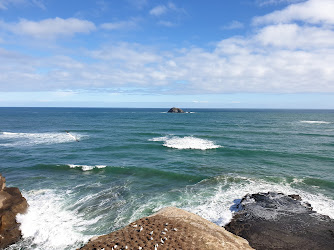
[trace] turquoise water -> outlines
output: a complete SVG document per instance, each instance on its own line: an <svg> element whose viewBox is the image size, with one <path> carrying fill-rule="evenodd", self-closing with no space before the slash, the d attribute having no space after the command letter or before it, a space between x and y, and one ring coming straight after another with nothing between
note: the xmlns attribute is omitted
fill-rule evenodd
<svg viewBox="0 0 334 250"><path fill-rule="evenodd" d="M38 249L75 249L95 235L105 234L124 226L134 220L151 214L166 206L176 206L195 213L219 225L227 224L232 217L233 205L246 194L262 191L280 191L286 193L297 193L310 202L316 211L334 218L334 111L324 110L238 110L200 109L184 114L169 114L163 109L97 109L75 108L0 108L0 172L6 177L8 186L18 186L31 205L27 214L18 216L24 240L11 248Z"/></svg>

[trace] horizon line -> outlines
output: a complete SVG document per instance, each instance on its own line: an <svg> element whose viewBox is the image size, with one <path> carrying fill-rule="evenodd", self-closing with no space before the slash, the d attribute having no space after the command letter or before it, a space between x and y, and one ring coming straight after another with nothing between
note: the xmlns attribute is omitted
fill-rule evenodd
<svg viewBox="0 0 334 250"><path fill-rule="evenodd" d="M69 106L56 106L52 107L44 106L0 106L0 108L51 108L49 109L58 108L76 108L81 109L79 108L100 109L169 109L172 107L165 107L167 108L161 107L104 107L100 106L102 107L77 106L73 107ZM203 108L195 107L194 108L188 107L180 107L183 109L215 109L236 110L334 110L334 108L245 108L241 107L237 108L231 108L211 107L201 107Z"/></svg>

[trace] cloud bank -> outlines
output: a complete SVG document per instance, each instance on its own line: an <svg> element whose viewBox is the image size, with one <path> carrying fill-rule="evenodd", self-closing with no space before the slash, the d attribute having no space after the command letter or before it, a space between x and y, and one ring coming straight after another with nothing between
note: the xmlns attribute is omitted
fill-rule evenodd
<svg viewBox="0 0 334 250"><path fill-rule="evenodd" d="M72 36L78 33L83 33L87 34L96 29L95 24L89 21L75 18L62 19L62 18L57 17L55 18L46 19L39 21L33 21L22 19L16 23L6 23L0 20L0 27L13 33L20 36L24 35L39 39L52 39L56 38L60 36Z"/></svg>
<svg viewBox="0 0 334 250"><path fill-rule="evenodd" d="M0 91L51 91L68 89L75 90L117 88L121 90L135 89L144 93L177 94L245 93L334 93L334 33L333 29L334 19L329 13L334 13L334 2L330 0L311 0L292 4L281 10L253 19L253 31L249 35L228 38L214 43L208 48L202 48L197 46L176 48L169 50L137 44L121 42L104 45L98 48L72 51L73 57L66 54L46 57L33 57L0 48ZM12 33L20 33L37 38L54 38L60 36L71 36L77 33L88 33L98 29L95 24L85 20L56 18L35 22L23 20L15 24L0 24ZM127 23L105 23L101 28L114 30L121 27ZM163 10L152 9L156 16L163 15ZM85 57L84 61L75 58Z"/></svg>
<svg viewBox="0 0 334 250"><path fill-rule="evenodd" d="M333 13L334 9L334 1L330 0L311 0L297 4L293 4L282 10L271 13L264 16L254 18L253 22L255 25L275 23L275 24L282 23L288 23L294 21L300 21L305 22L311 24L327 24L334 25L334 17Z"/></svg>

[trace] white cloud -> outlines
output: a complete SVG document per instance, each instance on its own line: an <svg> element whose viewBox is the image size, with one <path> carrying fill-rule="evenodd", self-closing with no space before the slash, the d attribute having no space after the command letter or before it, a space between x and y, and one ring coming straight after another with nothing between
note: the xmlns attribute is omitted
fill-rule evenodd
<svg viewBox="0 0 334 250"><path fill-rule="evenodd" d="M170 27L177 26L182 18L186 13L186 11L182 8L177 7L173 2L167 2L169 3L163 5L159 5L150 10L150 15L151 15L158 19L157 24L161 26Z"/></svg>
<svg viewBox="0 0 334 250"><path fill-rule="evenodd" d="M108 46L104 47L99 50L89 52L89 54L92 58L99 59L105 61L111 61L117 64L120 62L124 62L128 65L142 65L154 63L157 63L161 61L162 57L150 49L136 44L120 43L122 44L112 46Z"/></svg>
<svg viewBox="0 0 334 250"><path fill-rule="evenodd" d="M163 5L159 5L151 9L149 13L154 16L158 17L168 13L185 13L185 10L181 8L179 8L172 2L168 2L167 4Z"/></svg>
<svg viewBox="0 0 334 250"><path fill-rule="evenodd" d="M262 7L263 6L273 5L288 4L302 2L306 0L257 0L256 3L258 5Z"/></svg>
<svg viewBox="0 0 334 250"><path fill-rule="evenodd" d="M26 2L25 0L0 0L0 9L6 10L8 9L10 5L17 5L22 4Z"/></svg>
<svg viewBox="0 0 334 250"><path fill-rule="evenodd" d="M94 59L89 63L80 62L66 56L60 56L48 58L32 58L4 50L0 51L0 90L5 91L20 91L69 89L114 88L120 87L145 89L149 92L176 94L237 93L243 92L264 93L334 92L334 50L333 45L325 40L332 41L333 33L314 28L306 28L288 25L266 27L258 31L254 36L233 38L222 40L211 50L198 48L184 49L166 52L134 44L123 43L118 45L108 46L92 51L87 51L86 57ZM275 41L275 37L270 39L271 32L275 34L275 29L281 30L285 38L280 41ZM41 73L37 70L42 67L47 67L48 71ZM315 39L309 39L312 34L317 34ZM293 46L293 40L298 44Z"/></svg>
<svg viewBox="0 0 334 250"><path fill-rule="evenodd" d="M119 88L130 89L137 89L151 93L178 94L233 93L315 93L334 93L334 30L325 22L292 23L298 16L302 22L308 19L309 8L306 4L310 4L311 0L305 3L292 5L282 11L286 19L291 21L286 23L264 22L265 26L256 26L251 35L228 38L220 41L210 48L190 47L166 51L140 45L127 43L111 44L89 51L75 50L70 53L86 58L85 62L66 56L67 51L57 52L58 56L46 57L32 57L9 51L4 49L0 49L0 91L49 91L62 90ZM298 7L299 15L290 20L285 12L292 6ZM71 27L69 35L83 30ZM95 28L93 23L91 29ZM33 36L34 32L28 34Z"/></svg>
<svg viewBox="0 0 334 250"><path fill-rule="evenodd" d="M5 3L0 1L0 9L5 10L7 9L7 7Z"/></svg>
<svg viewBox="0 0 334 250"><path fill-rule="evenodd" d="M233 29L240 29L244 28L244 24L238 21L234 21L236 20L233 21L230 23L222 27L222 29L230 30Z"/></svg>
<svg viewBox="0 0 334 250"><path fill-rule="evenodd" d="M252 23L256 25L263 24L268 24L275 23L273 24L284 23L289 23L295 21L301 21L312 24L327 24L334 25L334 0L311 0L304 2L290 5L282 10L273 12L264 16L254 18Z"/></svg>
<svg viewBox="0 0 334 250"><path fill-rule="evenodd" d="M158 24L162 26L169 27L177 26L176 25L176 24L170 21L162 21L164 20L158 22Z"/></svg>
<svg viewBox="0 0 334 250"><path fill-rule="evenodd" d="M46 9L45 5L43 0L0 0L0 9L5 10L13 6L29 6L29 5L38 7L42 9Z"/></svg>
<svg viewBox="0 0 334 250"><path fill-rule="evenodd" d="M132 19L133 20L124 21L112 22L108 23L104 23L100 25L101 28L107 30L116 30L129 29L134 28L138 26L138 20Z"/></svg>
<svg viewBox="0 0 334 250"><path fill-rule="evenodd" d="M60 98L64 98L71 97L77 94L76 92L72 91L57 91L52 93L55 97Z"/></svg>
<svg viewBox="0 0 334 250"><path fill-rule="evenodd" d="M152 15L157 16L161 16L161 15L166 13L168 10L168 8L164 5L160 5L158 6L157 6L152 9L151 9L149 13Z"/></svg>
<svg viewBox="0 0 334 250"><path fill-rule="evenodd" d="M43 0L32 0L31 2L36 6L44 10L46 9L46 7Z"/></svg>
<svg viewBox="0 0 334 250"><path fill-rule="evenodd" d="M257 36L258 41L265 46L271 46L292 49L300 49L307 50L311 49L332 48L334 49L334 31L329 29L324 28L312 27L302 27L295 24L280 24L274 25L267 26L260 30Z"/></svg>
<svg viewBox="0 0 334 250"><path fill-rule="evenodd" d="M148 3L148 0L127 0L130 4L134 5L136 8L141 9L145 7Z"/></svg>
<svg viewBox="0 0 334 250"><path fill-rule="evenodd" d="M195 103L209 103L209 101L205 101L204 101L195 100L191 102Z"/></svg>
<svg viewBox="0 0 334 250"><path fill-rule="evenodd" d="M60 36L71 36L77 33L85 33L87 34L96 29L95 24L89 21L73 18L64 19L57 17L52 19L46 19L37 22L23 19L16 23L10 23L0 22L0 27L18 35L25 35L41 39L51 39L56 38Z"/></svg>

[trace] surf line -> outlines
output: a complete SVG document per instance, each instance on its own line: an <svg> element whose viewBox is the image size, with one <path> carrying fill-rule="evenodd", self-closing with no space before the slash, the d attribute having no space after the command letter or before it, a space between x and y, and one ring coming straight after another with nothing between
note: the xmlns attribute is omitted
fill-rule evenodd
<svg viewBox="0 0 334 250"><path fill-rule="evenodd" d="M75 137L75 136L70 133L68 132L70 131L65 130L68 135L72 137L72 138L78 142L80 141Z"/></svg>

